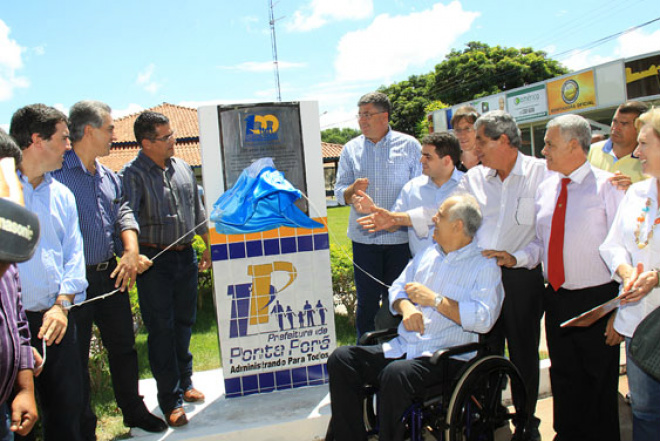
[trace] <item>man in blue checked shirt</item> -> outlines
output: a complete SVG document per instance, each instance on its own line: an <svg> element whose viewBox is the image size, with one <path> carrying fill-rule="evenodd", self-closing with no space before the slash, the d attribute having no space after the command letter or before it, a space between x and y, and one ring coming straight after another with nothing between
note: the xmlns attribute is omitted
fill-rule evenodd
<svg viewBox="0 0 660 441"><path fill-rule="evenodd" d="M348 142L341 151L335 190L336 199L341 205L355 205L356 192L363 191L380 207L391 209L404 185L410 180L421 174L421 144L411 136L391 130L388 123L391 106L388 97L382 93L375 92L364 95L358 102L359 112L357 116L362 135ZM371 233L361 228L356 221L362 215L352 206L349 219L348 236L352 241L355 266L354 273L358 304L356 323L358 336L375 328L374 321L381 304L387 304L387 287L401 272L409 260L408 239L406 231L382 231Z"/></svg>
<svg viewBox="0 0 660 441"><path fill-rule="evenodd" d="M478 334L488 332L497 320L504 296L500 269L494 260L484 257L473 239L481 223L482 217L477 201L471 195L463 194L450 197L443 202L433 219L435 227L433 236L436 243L415 256L389 290L389 305L392 312L402 316L398 337L382 345L370 346L343 346L334 351L328 361L332 416L326 439L349 441L366 440L366 433L363 418L362 386L368 383L379 387L379 440L384 441L403 440L404 428L400 418L412 403L413 397L437 382L445 372L454 373L461 367L461 361L451 359L449 366L431 364L430 356L439 349L478 341ZM475 354L467 354L459 358L466 360Z"/></svg>
<svg viewBox="0 0 660 441"><path fill-rule="evenodd" d="M41 104L34 104L19 109L12 115L10 134L22 150L23 158L18 174L23 187L25 206L39 218L41 238L33 259L18 265L22 288L22 299L29 323L32 345L41 353L43 340L46 344L47 359L42 373L35 381L42 419L45 441L65 439L75 441L88 439L81 432L80 417L83 411L82 367L76 340L75 313L69 314L67 307L74 301L84 300L87 286L82 240L74 196L68 188L52 178L50 173L62 166L64 153L70 149L67 118L61 111Z"/></svg>
<svg viewBox="0 0 660 441"><path fill-rule="evenodd" d="M111 144L115 140L113 119L109 105L96 101L81 101L71 107L69 115L69 125L72 150L65 152L63 167L53 173L53 177L68 187L75 196L84 246L87 279L89 283L87 298L91 299L120 288L121 292L103 299L80 307L76 312L78 344L82 358L85 412L82 417L82 429L90 438L94 436L97 419L91 407L88 363L92 324L96 323L107 351L114 392L118 406L122 409L124 424L129 427L137 427L150 432L161 432L167 429L166 423L149 412L138 392L138 360L134 336L132 314L128 291L135 283L138 272L142 272L151 265L151 261L143 255L139 255L137 235L139 228L132 211L123 196L122 184L117 175L99 162L97 158L109 155Z"/></svg>

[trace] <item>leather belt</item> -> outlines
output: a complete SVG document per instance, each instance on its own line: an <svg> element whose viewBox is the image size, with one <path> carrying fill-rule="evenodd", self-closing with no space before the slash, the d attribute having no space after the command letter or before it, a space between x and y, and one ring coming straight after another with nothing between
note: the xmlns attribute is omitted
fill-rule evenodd
<svg viewBox="0 0 660 441"><path fill-rule="evenodd" d="M116 262L115 258L114 257L106 261L102 262L95 265L87 265L86 268L89 271L98 271L96 272L104 271L108 270L112 265L113 261Z"/></svg>
<svg viewBox="0 0 660 441"><path fill-rule="evenodd" d="M191 244L177 245L170 246L151 243L145 243L141 242L138 244L142 247L152 248L161 250L165 250L167 248L168 251L182 251L186 250L191 247Z"/></svg>

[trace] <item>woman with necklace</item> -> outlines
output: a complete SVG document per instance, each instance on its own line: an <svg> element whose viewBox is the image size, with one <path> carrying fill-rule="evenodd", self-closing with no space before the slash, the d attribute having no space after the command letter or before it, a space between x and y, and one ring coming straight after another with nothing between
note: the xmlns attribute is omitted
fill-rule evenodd
<svg viewBox="0 0 660 441"><path fill-rule="evenodd" d="M607 339L609 344L618 344L624 338L626 343L628 381L632 400L634 441L657 439L660 433L660 382L643 372L630 358L630 342L637 325L651 312L660 305L660 232L654 236L660 222L660 109L654 108L640 116L636 123L639 132L638 145L634 154L640 158L644 174L649 175L650 179L639 182L631 186L620 206L609 234L600 248L600 254L613 272L613 277L622 283L622 301L613 323L616 338Z"/></svg>

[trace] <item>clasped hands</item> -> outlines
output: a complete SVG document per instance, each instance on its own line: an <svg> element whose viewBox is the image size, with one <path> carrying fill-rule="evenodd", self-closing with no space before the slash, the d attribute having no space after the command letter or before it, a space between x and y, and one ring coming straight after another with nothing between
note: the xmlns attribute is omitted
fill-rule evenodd
<svg viewBox="0 0 660 441"><path fill-rule="evenodd" d="M411 332L418 332L423 335L425 330L424 321L424 317L421 311L415 307L415 305L424 306L435 306L436 293L431 290L427 287L417 282L410 282L404 286L408 299L401 300L398 305L403 318L402 319L405 329Z"/></svg>

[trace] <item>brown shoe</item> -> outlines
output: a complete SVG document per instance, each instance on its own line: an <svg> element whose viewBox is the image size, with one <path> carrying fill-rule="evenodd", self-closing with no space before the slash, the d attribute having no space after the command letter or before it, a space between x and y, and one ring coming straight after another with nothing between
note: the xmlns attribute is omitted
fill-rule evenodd
<svg viewBox="0 0 660 441"><path fill-rule="evenodd" d="M170 427L180 427L184 425L188 424L188 420L184 411L183 407L177 407L168 412L165 413L165 418Z"/></svg>
<svg viewBox="0 0 660 441"><path fill-rule="evenodd" d="M206 399L203 393L196 389L191 387L191 388L185 391L183 395L183 400L187 402L202 402Z"/></svg>

